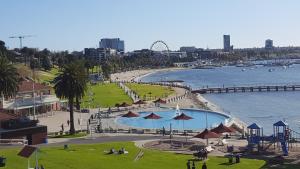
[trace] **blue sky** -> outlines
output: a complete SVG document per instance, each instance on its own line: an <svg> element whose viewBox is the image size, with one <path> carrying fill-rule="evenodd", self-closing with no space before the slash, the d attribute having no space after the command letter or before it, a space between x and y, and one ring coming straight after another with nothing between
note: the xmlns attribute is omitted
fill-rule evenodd
<svg viewBox="0 0 300 169"><path fill-rule="evenodd" d="M253 47L260 47L264 45L264 40L269 38L274 40L274 46L300 46L300 0L265 0L1 0L0 7L0 40L4 40L11 49L19 46L19 42L15 39L8 39L9 36L24 34L37 35L34 37L23 40L24 46L41 48L47 48L51 50L81 50L85 47L97 47L100 39L106 37L112 38L119 37L125 41L126 51L136 49L149 48L152 42L156 40L164 40L172 50L177 50L181 46L194 46L204 48L222 48L222 34L230 34L232 43L236 48Z"/></svg>

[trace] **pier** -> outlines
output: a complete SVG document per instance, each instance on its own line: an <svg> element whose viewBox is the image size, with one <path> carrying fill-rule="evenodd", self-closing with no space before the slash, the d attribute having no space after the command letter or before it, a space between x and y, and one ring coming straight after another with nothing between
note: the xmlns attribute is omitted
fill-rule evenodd
<svg viewBox="0 0 300 169"><path fill-rule="evenodd" d="M209 87L198 89L192 90L192 93L206 94L213 93L227 93L246 92L268 92L287 91L300 91L300 84L287 84L285 85L262 85L244 86L240 86L222 87Z"/></svg>

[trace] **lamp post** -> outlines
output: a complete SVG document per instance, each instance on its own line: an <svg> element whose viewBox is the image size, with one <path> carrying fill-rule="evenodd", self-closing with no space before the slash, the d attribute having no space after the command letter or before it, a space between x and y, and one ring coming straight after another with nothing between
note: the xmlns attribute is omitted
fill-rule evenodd
<svg viewBox="0 0 300 169"><path fill-rule="evenodd" d="M36 116L35 101L35 83L34 78L35 80L34 75L34 67L32 70L32 77L33 81L32 85L33 93L33 119L36 120Z"/></svg>
<svg viewBox="0 0 300 169"><path fill-rule="evenodd" d="M206 118L206 128L208 128L208 121L207 112L208 114L207 110L205 114ZM209 102L205 102L205 106L207 107L208 103Z"/></svg>

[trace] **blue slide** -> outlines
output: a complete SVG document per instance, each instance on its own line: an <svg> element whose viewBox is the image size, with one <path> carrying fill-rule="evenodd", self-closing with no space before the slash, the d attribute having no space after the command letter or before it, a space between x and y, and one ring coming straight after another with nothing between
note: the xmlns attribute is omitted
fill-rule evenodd
<svg viewBox="0 0 300 169"><path fill-rule="evenodd" d="M283 153L284 156L288 156L288 151L287 142L283 141L282 140L281 145Z"/></svg>

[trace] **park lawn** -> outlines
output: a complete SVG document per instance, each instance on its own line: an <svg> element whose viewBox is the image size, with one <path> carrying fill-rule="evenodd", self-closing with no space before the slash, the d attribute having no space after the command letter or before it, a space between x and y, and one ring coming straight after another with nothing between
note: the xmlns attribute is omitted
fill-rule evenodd
<svg viewBox="0 0 300 169"><path fill-rule="evenodd" d="M193 157L190 155L179 155L177 154L143 149L144 155L140 160L134 161L135 158L139 151L139 149L131 142L116 142L114 143L91 144L79 145L69 145L69 150L64 150L63 146L57 147L42 147L38 153L39 160L39 164L44 166L47 169L112 169L185 169L187 160ZM265 165L265 161L262 160L248 159L241 158L241 163L230 165L227 164L227 158L217 157L209 157L207 163L208 169L220 169L224 168L237 169L259 169ZM1 150L0 154L7 158L7 166L3 169L22 169L27 167L27 159L17 156L17 154L21 148L15 149L5 149ZM117 150L121 149L123 146L130 154L116 155L115 154L107 155L103 152L113 148ZM31 165L34 166L34 154L31 158ZM202 163L196 163L196 168L201 168Z"/></svg>
<svg viewBox="0 0 300 169"><path fill-rule="evenodd" d="M175 92L172 88L164 86L156 85L143 84L131 83L126 83L126 86L137 93L141 99L148 100L153 100L159 98L164 98L170 95L175 93Z"/></svg>
<svg viewBox="0 0 300 169"><path fill-rule="evenodd" d="M89 73L95 73L102 72L102 68L98 66L94 66L93 68L89 68Z"/></svg>
<svg viewBox="0 0 300 169"><path fill-rule="evenodd" d="M92 85L90 86L92 93L93 93L92 98L94 98L90 105L91 108L95 108L99 106L102 107L116 107L114 106L118 103L120 104L124 102L125 102L129 104L132 104L132 101L130 97L119 87L114 83L99 83L101 84ZM81 106L87 108L89 107L89 89L86 93L85 97L83 99Z"/></svg>
<svg viewBox="0 0 300 169"><path fill-rule="evenodd" d="M49 85L51 81L57 76L59 72L58 68L55 67L53 68L49 71L43 71L41 70L37 71L37 73L38 79L40 83L49 83Z"/></svg>

